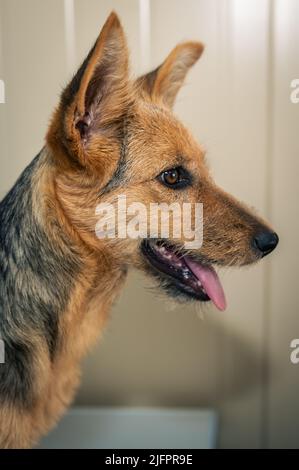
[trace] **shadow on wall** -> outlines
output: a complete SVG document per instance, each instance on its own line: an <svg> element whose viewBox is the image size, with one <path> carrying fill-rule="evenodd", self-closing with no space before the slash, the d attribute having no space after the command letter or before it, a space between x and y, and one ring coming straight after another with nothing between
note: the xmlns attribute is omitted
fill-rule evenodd
<svg viewBox="0 0 299 470"><path fill-rule="evenodd" d="M260 350L239 331L233 331L227 317L219 317L219 313L210 310L200 316L194 304L175 305L152 289L147 288L147 281L140 278L139 274L133 273L115 307L100 343L91 353L85 362L82 383L77 399L78 405L155 406L206 406L218 408L222 403L240 398L254 389L262 387L266 365Z"/></svg>

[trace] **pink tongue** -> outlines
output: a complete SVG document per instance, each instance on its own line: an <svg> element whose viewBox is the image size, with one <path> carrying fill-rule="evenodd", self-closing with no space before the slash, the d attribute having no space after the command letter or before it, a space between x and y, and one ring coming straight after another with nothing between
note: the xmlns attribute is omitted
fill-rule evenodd
<svg viewBox="0 0 299 470"><path fill-rule="evenodd" d="M214 304L218 309L222 311L226 309L226 301L224 292L221 284L217 274L213 267L203 266L197 263L188 257L184 257L185 261L187 265L196 277L200 282L208 295Z"/></svg>

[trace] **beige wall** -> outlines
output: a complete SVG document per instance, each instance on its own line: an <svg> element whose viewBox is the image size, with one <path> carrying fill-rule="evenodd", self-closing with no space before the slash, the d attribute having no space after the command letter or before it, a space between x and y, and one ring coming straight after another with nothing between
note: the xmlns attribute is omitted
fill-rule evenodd
<svg viewBox="0 0 299 470"><path fill-rule="evenodd" d="M76 403L84 404L188 406L211 406L218 410L220 417L220 447L298 446L299 408L297 397L299 390L299 367L290 363L290 341L299 335L296 291L298 251L296 244L298 226L297 216L298 130L299 106L289 103L290 81L299 77L299 2L294 0L144 0L0 0L0 78L6 79L7 103L0 106L0 191L6 191L20 172L42 146L48 118L62 87L70 76L73 63L78 65L87 53L108 13L114 8L120 14L128 36L134 73L142 72L147 65L156 66L176 43L184 39L200 39L206 43L206 54L190 74L177 102L176 111L207 149L211 167L218 183L271 219L281 238L279 250L268 260L253 268L222 273L230 309L221 314L210 309L201 320L194 306L172 308L171 303L147 288L150 282L133 272L112 316L102 342L85 362L82 385ZM64 11L70 12L74 6L75 44L72 39L72 20Z"/></svg>

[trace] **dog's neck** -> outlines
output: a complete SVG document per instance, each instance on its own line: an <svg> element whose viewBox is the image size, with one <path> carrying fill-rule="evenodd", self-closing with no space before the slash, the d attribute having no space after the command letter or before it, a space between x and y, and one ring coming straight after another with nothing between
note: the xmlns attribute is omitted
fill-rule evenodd
<svg viewBox="0 0 299 470"><path fill-rule="evenodd" d="M92 284L93 288L98 275L99 286L96 290L101 291L101 286L106 286L103 290L103 296L114 297L112 293L116 288L120 281L126 274L126 269L118 263L118 258L95 236L96 221L97 223L96 206L99 193L89 175L86 178L80 174L59 172L52 164L53 160L50 151L45 148L41 157L40 170L42 174L38 184L38 193L45 196L40 198L42 205L40 211L44 216L44 221L49 231L58 241L62 235L61 244L66 243L67 247L72 248L84 271L88 270L95 275Z"/></svg>
<svg viewBox="0 0 299 470"><path fill-rule="evenodd" d="M35 334L40 334L46 339L50 352L54 355L59 339L59 325L66 315L71 325L71 316L76 314L78 327L90 310L100 317L105 318L125 278L125 272L115 265L112 258L100 250L96 252L85 243L71 224L57 196L54 176L54 171L48 151L44 149L26 169L12 189L0 204L0 236L1 240L0 263L5 268L0 279L0 289L10 289L9 295L3 293L4 304L0 306L0 316L9 323L15 322L22 327L23 335L27 332L29 336ZM10 315L11 319L5 318Z"/></svg>

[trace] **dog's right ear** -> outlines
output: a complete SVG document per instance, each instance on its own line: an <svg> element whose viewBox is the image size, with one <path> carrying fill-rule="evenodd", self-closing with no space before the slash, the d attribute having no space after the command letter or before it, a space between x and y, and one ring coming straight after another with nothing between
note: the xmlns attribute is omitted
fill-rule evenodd
<svg viewBox="0 0 299 470"><path fill-rule="evenodd" d="M59 106L54 115L47 136L47 141L55 156L59 154L62 159L66 155L81 166L103 169L110 163L107 159L113 159L113 154L115 154L122 121L130 103L130 97L128 75L128 54L125 36L117 15L113 11L108 18L94 46L70 83L63 92Z"/></svg>

